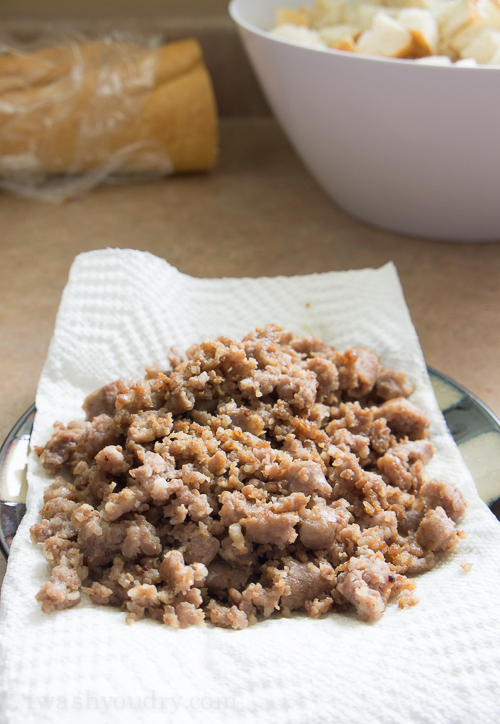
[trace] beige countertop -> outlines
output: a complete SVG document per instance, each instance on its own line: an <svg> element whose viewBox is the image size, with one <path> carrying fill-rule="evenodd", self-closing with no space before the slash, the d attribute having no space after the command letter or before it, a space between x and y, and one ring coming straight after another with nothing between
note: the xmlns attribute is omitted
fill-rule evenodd
<svg viewBox="0 0 500 724"><path fill-rule="evenodd" d="M317 187L271 117L222 119L220 157L216 171L206 175L181 176L135 186L104 186L80 199L59 206L18 199L0 192L0 334L0 436L2 440L23 411L34 401L36 387L53 328L56 312L71 263L77 253L109 246L147 250L168 260L182 271L199 277L285 275L378 266L392 260L396 265L427 362L462 383L500 415L500 306L498 302L500 270L500 245L433 242L402 237L366 226L342 213Z"/></svg>

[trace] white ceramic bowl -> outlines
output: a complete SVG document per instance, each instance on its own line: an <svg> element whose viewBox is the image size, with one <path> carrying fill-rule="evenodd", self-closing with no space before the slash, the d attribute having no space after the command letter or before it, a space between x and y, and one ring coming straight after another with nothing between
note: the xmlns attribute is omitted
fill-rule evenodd
<svg viewBox="0 0 500 724"><path fill-rule="evenodd" d="M348 213L370 224L408 235L454 241L483 241L500 240L500 67L484 67L423 66L407 60L394 60L302 46L271 36L267 31L274 26L274 14L277 7L299 7L305 0L232 0L229 11L238 26L242 40L268 100L287 135L311 173L329 196Z"/></svg>

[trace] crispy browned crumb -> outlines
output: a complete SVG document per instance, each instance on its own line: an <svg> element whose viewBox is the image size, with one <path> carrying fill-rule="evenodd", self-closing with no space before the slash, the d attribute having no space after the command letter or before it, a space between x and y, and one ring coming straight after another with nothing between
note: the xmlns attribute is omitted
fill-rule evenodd
<svg viewBox="0 0 500 724"><path fill-rule="evenodd" d="M456 485L426 475L425 466L435 451L427 437L428 417L407 398L414 388L403 372L383 368L374 352L362 347L338 351L319 339L288 334L273 324L238 341L222 337L192 346L185 355L174 349L169 356L173 369L149 368L143 381L110 383L87 397L84 403L88 421L56 426L51 440L37 451L41 464L56 477L45 493L40 522L30 528L34 543L41 543L52 572L37 596L45 613L78 605L81 590L97 604L122 608L129 624L146 616L177 629L205 622L241 630L261 619L301 611L314 618L353 607L362 621L373 622L382 617L388 600L400 596L399 607L416 605L412 576L431 570L436 559L462 538L454 523L465 512L466 503Z"/></svg>
<svg viewBox="0 0 500 724"><path fill-rule="evenodd" d="M409 592L405 592L400 596L398 603L398 607L401 609L414 606L418 604L419 600L413 593Z"/></svg>
<svg viewBox="0 0 500 724"><path fill-rule="evenodd" d="M460 564L461 568L466 572L468 572L472 569L473 565L472 563L468 562L465 560L463 560Z"/></svg>

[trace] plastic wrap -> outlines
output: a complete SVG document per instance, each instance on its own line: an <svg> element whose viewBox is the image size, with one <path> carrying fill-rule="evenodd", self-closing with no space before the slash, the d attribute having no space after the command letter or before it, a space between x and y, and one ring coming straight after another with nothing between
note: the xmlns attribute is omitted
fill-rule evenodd
<svg viewBox="0 0 500 724"><path fill-rule="evenodd" d="M96 39L70 38L61 43L48 43L46 38L42 47L27 50L13 45L0 44L0 187L23 196L57 202L80 194L103 182L157 177L179 171L198 171L213 168L217 147L217 120L211 81L204 65L199 44L193 39L161 46L158 38L139 39L115 35Z"/></svg>

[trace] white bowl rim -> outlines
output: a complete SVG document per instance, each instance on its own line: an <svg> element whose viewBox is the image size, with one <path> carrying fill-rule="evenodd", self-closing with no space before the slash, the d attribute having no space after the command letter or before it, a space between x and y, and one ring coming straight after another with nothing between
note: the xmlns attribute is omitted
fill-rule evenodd
<svg viewBox="0 0 500 724"><path fill-rule="evenodd" d="M475 71L479 70L500 71L500 65L484 64L477 64L477 66L460 66L453 62L449 64L415 63L412 59L400 58L392 58L359 53L348 53L330 48L324 48L296 43L288 39L273 35L268 31L262 29L244 19L240 14L237 9L238 0L230 0L228 11L233 20L248 31L267 39L298 48L302 51L320 53L326 55L330 55L344 58L348 57L358 61L364 61L368 60L388 64L397 64L401 66L427 68L434 69L432 70L453 68L463 71Z"/></svg>

